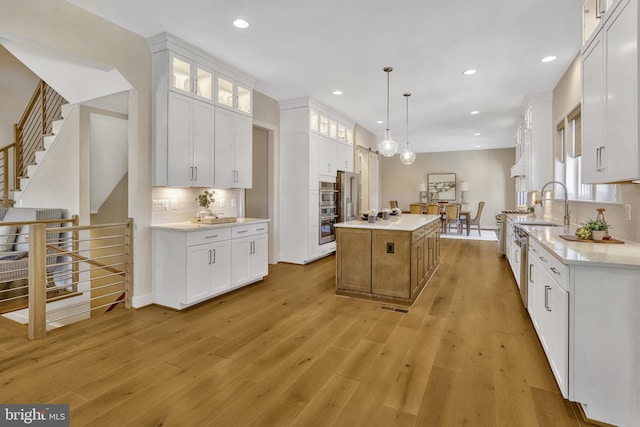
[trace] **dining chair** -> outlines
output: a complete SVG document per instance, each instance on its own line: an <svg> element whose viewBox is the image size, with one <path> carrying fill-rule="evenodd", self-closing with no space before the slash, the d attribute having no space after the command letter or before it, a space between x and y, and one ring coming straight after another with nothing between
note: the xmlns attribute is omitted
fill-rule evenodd
<svg viewBox="0 0 640 427"><path fill-rule="evenodd" d="M390 208L393 209L398 208L398 202L396 200L392 200L388 203L390 203Z"/></svg>
<svg viewBox="0 0 640 427"><path fill-rule="evenodd" d="M480 226L480 221L483 210L485 203L486 202L483 201L479 202L478 209L475 218L471 219L470 223L470 227L476 225L478 230L480 236L481 235Z"/></svg>
<svg viewBox="0 0 640 427"><path fill-rule="evenodd" d="M455 224L459 235L462 231L462 224L460 220L460 205L454 204L447 204L445 207L446 217L445 222L447 229L448 233L451 229L451 225Z"/></svg>
<svg viewBox="0 0 640 427"><path fill-rule="evenodd" d="M426 213L430 215L439 215L440 213L440 207L436 204L429 204L426 209Z"/></svg>
<svg viewBox="0 0 640 427"><path fill-rule="evenodd" d="M410 213L413 214L422 214L423 212L423 205L421 204L410 204Z"/></svg>

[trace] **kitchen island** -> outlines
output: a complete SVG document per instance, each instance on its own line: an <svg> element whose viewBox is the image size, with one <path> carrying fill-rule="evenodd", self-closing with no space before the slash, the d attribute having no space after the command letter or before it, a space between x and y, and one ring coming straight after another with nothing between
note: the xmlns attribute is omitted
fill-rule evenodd
<svg viewBox="0 0 640 427"><path fill-rule="evenodd" d="M417 297L438 266L440 250L440 215L405 214L390 217L389 221L380 219L373 223L363 220L356 220L336 224L336 294L404 305L411 305Z"/></svg>

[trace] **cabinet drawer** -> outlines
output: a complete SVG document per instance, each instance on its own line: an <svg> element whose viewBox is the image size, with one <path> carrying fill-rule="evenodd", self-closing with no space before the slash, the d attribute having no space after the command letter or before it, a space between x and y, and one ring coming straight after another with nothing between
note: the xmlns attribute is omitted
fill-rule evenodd
<svg viewBox="0 0 640 427"><path fill-rule="evenodd" d="M232 238L237 238L255 235L260 234L264 234L268 233L268 223L258 223L256 224L237 226L233 227L231 232Z"/></svg>
<svg viewBox="0 0 640 427"><path fill-rule="evenodd" d="M568 277L569 268L538 243L531 239L529 240L530 250L529 254L533 254L539 262L543 269L566 291L568 291Z"/></svg>
<svg viewBox="0 0 640 427"><path fill-rule="evenodd" d="M419 228L416 230L412 231L411 236L411 243L414 243L420 239L425 235L427 225Z"/></svg>
<svg viewBox="0 0 640 427"><path fill-rule="evenodd" d="M208 230L188 233L186 240L186 245L190 246L221 241L228 240L231 238L231 228L215 228Z"/></svg>

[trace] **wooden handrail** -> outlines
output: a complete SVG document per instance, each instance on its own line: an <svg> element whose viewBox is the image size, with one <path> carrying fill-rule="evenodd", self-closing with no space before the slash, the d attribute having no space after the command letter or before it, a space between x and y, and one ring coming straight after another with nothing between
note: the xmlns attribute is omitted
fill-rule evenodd
<svg viewBox="0 0 640 427"><path fill-rule="evenodd" d="M44 136L51 132L52 122L59 118L58 111L66 101L60 94L41 80L36 87L19 121L13 127L14 139L13 143L1 148L0 151L3 155L2 163L3 171L3 181L0 185L3 192L1 201L2 206L9 207L14 203L9 197L9 191L14 190L20 190L20 178L26 176L28 164L35 164L35 152L44 148ZM9 157L13 157L13 163L9 164Z"/></svg>

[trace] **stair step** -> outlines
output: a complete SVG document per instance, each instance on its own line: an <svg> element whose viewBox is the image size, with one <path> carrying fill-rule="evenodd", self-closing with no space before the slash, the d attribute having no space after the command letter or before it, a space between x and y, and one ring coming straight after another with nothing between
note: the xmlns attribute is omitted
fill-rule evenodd
<svg viewBox="0 0 640 427"><path fill-rule="evenodd" d="M68 117L70 113L73 108L74 104L64 104L62 105L61 106L61 114L63 118L64 118Z"/></svg>
<svg viewBox="0 0 640 427"><path fill-rule="evenodd" d="M58 134L62 128L65 122L64 118L60 120L57 120L52 122L52 128L53 134Z"/></svg>
<svg viewBox="0 0 640 427"><path fill-rule="evenodd" d="M44 150L46 150L50 148L53 143L55 139L56 135L46 135L43 140L44 146Z"/></svg>

